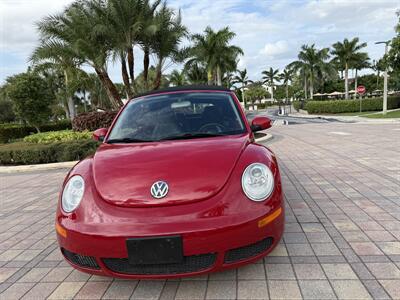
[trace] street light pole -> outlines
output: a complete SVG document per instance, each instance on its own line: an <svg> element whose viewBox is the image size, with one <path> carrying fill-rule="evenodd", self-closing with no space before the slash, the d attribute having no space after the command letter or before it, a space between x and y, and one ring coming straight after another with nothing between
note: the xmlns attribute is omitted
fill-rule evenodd
<svg viewBox="0 0 400 300"><path fill-rule="evenodd" d="M385 115L386 115L387 111L387 103L388 85L388 68L386 63L385 62L384 80L383 102L383 109L382 114ZM385 44L385 57L387 57L388 51L388 47L390 43L390 39L389 41L376 42L375 44Z"/></svg>

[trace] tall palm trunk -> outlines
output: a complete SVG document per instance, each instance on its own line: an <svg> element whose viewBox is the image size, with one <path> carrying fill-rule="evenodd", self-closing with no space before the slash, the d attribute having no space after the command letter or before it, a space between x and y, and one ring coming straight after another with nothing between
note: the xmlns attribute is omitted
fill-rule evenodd
<svg viewBox="0 0 400 300"><path fill-rule="evenodd" d="M289 101L289 100L288 97L289 99L289 95L288 86L289 86L287 81L286 86L286 103L290 102Z"/></svg>
<svg viewBox="0 0 400 300"><path fill-rule="evenodd" d="M132 91L129 79L129 77L126 65L125 55L121 53L121 59L120 57L121 63L121 67L122 77L126 92L127 96L129 99L133 97Z"/></svg>
<svg viewBox="0 0 400 300"><path fill-rule="evenodd" d="M134 81L134 57L133 48L131 45L127 50L128 62L129 74L132 85L133 87Z"/></svg>
<svg viewBox="0 0 400 300"><path fill-rule="evenodd" d="M108 73L106 71L99 68L95 68L95 71L103 85L105 89L109 99L113 107L113 108L118 109L122 106L123 106L123 102L122 102L119 94L117 89L114 84L109 77Z"/></svg>
<svg viewBox="0 0 400 300"><path fill-rule="evenodd" d="M273 103L274 100L274 87L272 83L271 88L271 99Z"/></svg>
<svg viewBox="0 0 400 300"><path fill-rule="evenodd" d="M208 69L207 72L208 85L212 85L213 81L213 73L211 69Z"/></svg>
<svg viewBox="0 0 400 300"><path fill-rule="evenodd" d="M69 118L71 121L75 118L76 114L75 113L75 107L74 102L72 96L70 96L68 88L69 86L69 78L68 73L65 69L64 71L65 89L66 90L67 102L67 107Z"/></svg>
<svg viewBox="0 0 400 300"><path fill-rule="evenodd" d="M156 77L154 83L154 89L159 89L161 85L162 75L162 59L160 58L156 68Z"/></svg>
<svg viewBox="0 0 400 300"><path fill-rule="evenodd" d="M345 99L347 100L349 95L348 86L348 65L346 62L345 69Z"/></svg>
<svg viewBox="0 0 400 300"><path fill-rule="evenodd" d="M222 85L221 71L220 66L217 66L217 85L220 86Z"/></svg>
<svg viewBox="0 0 400 300"><path fill-rule="evenodd" d="M246 108L246 104L245 95L244 85L243 84L241 89L242 93L242 98L244 106L244 108Z"/></svg>
<svg viewBox="0 0 400 300"><path fill-rule="evenodd" d="M313 87L314 89L313 82L313 76L311 73L310 80L310 88L309 86L310 90L310 97L312 101L313 99L313 94L314 92Z"/></svg>
<svg viewBox="0 0 400 300"><path fill-rule="evenodd" d="M307 100L307 87L308 89L307 84L307 76L305 76L304 84L304 88L305 100Z"/></svg>
<svg viewBox="0 0 400 300"><path fill-rule="evenodd" d="M358 71L359 70L355 69L355 77L354 92L355 90L354 96L355 100L357 97L357 91L358 81L357 83L358 79Z"/></svg>
<svg viewBox="0 0 400 300"><path fill-rule="evenodd" d="M148 88L148 73L150 62L150 52L149 47L145 46L144 49L143 68L144 66L143 74L144 84L146 91Z"/></svg>

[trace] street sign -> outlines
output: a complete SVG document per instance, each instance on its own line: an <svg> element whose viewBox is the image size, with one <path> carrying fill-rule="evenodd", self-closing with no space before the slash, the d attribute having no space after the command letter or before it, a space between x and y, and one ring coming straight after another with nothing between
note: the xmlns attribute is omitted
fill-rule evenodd
<svg viewBox="0 0 400 300"><path fill-rule="evenodd" d="M357 93L361 95L363 95L366 91L366 90L365 86L361 85L357 87Z"/></svg>

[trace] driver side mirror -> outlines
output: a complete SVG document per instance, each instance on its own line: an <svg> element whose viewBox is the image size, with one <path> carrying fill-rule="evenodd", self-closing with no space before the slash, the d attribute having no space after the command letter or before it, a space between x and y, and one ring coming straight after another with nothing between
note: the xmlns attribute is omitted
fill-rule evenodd
<svg viewBox="0 0 400 300"><path fill-rule="evenodd" d="M257 117L253 119L251 126L251 130L254 132L261 131L269 128L273 125L271 125L271 120L267 117Z"/></svg>
<svg viewBox="0 0 400 300"><path fill-rule="evenodd" d="M102 128L95 130L93 133L92 138L96 141L102 142L107 134L108 130L107 128Z"/></svg>

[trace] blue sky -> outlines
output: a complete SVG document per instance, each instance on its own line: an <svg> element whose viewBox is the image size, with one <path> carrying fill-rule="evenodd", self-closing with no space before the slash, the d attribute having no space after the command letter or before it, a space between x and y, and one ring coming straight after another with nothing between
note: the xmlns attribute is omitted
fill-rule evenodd
<svg viewBox="0 0 400 300"><path fill-rule="evenodd" d="M364 42L368 43L367 50L373 60L382 56L383 50L382 45L374 45L375 41L391 39L394 35L394 26L396 22L395 12L400 9L400 2L396 0L318 0L303 1L297 0L265 1L259 0L167 0L170 5L182 11L184 24L194 33L200 32L208 25L216 29L228 26L237 34L233 43L242 47L246 54L240 59L239 67L248 69L251 79L256 80L260 78L261 71L270 67L282 69L289 63L295 59L302 44L310 44L315 43L317 47L328 47L337 41L358 36ZM44 16L59 12L72 0L0 0L0 83L4 82L7 76L26 70L29 56L38 41L38 37L34 24ZM118 66L114 66L110 63L109 67L111 76L114 81L120 82L121 78ZM136 72L140 72L141 52L136 48L137 61ZM179 67L172 65L166 71ZM367 70L363 72L372 72Z"/></svg>

